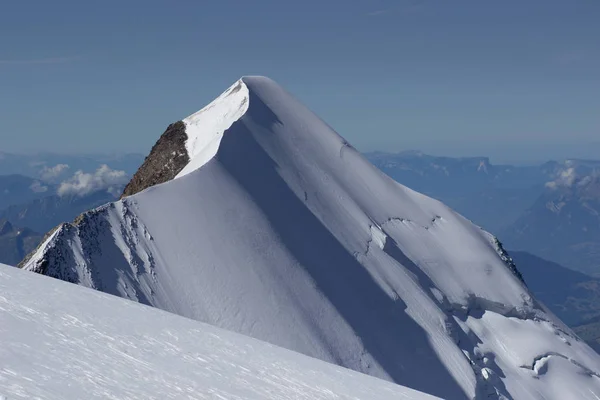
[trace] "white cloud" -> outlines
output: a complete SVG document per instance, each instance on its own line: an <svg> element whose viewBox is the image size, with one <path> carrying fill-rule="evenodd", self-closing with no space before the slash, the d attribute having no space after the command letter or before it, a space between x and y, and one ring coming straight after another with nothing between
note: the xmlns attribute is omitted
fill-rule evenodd
<svg viewBox="0 0 600 400"><path fill-rule="evenodd" d="M69 169L69 165L65 164L58 164L53 167L44 166L40 172L40 176L43 180L48 181L52 181L59 177L68 169Z"/></svg>
<svg viewBox="0 0 600 400"><path fill-rule="evenodd" d="M124 185L128 183L129 178L124 171L117 170L113 170L106 165L102 165L98 170L93 173L85 173L82 171L77 171L74 176L61 183L57 192L59 196L77 196L82 197L98 191L105 190L116 197Z"/></svg>
<svg viewBox="0 0 600 400"><path fill-rule="evenodd" d="M560 172L554 181L547 182L545 186L551 189L556 189L560 187L571 187L575 182L577 178L575 168L571 167Z"/></svg>
<svg viewBox="0 0 600 400"><path fill-rule="evenodd" d="M48 189L48 187L43 185L38 181L34 181L30 186L30 188L33 192L38 193L42 193L47 191Z"/></svg>

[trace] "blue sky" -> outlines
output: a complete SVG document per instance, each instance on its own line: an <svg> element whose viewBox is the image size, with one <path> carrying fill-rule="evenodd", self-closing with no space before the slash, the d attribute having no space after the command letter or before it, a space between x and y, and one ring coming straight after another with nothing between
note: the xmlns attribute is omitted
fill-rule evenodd
<svg viewBox="0 0 600 400"><path fill-rule="evenodd" d="M596 0L494 1L399 0L391 1L326 0L286 1L277 0L161 1L45 1L22 0L1 2L0 11L0 151L23 152L45 151L72 152L147 151L169 124L201 108L242 75L257 74L273 77L361 150L391 150L418 149L436 154L461 155L490 155L497 160L536 160L553 157L600 157L600 2Z"/></svg>

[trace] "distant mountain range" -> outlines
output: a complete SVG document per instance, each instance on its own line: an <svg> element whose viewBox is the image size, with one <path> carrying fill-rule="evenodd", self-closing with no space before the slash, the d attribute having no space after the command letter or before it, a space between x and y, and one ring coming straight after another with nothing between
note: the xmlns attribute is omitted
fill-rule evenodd
<svg viewBox="0 0 600 400"><path fill-rule="evenodd" d="M531 291L562 320L570 326L577 326L589 319L600 315L600 279L567 268L554 262L543 259L526 252L516 251L509 252Z"/></svg>
<svg viewBox="0 0 600 400"><path fill-rule="evenodd" d="M19 155L0 153L0 171L10 175L0 175L0 221L2 225L3 233L0 237L0 261L9 264L17 264L41 239L41 235L34 232L46 232L61 223L70 221L83 212L111 201L120 195L125 185L130 179L131 171L136 169L143 160L142 156L133 154L122 156L71 156L46 154L36 155ZM31 174L30 176L22 175L14 172Z"/></svg>
<svg viewBox="0 0 600 400"><path fill-rule="evenodd" d="M32 231L28 228L16 228L7 220L0 219L0 263L16 266L23 258L37 246L42 239L43 235Z"/></svg>
<svg viewBox="0 0 600 400"><path fill-rule="evenodd" d="M97 191L82 197L70 195L66 196L52 195L30 201L26 203L13 205L0 212L0 218L10 221L13 225L27 227L39 232L46 232L61 223L71 221L78 215L88 210L102 205L115 199L114 195L105 191Z"/></svg>
<svg viewBox="0 0 600 400"><path fill-rule="evenodd" d="M31 177L15 174L11 175L0 175L0 210L14 204L27 202L50 195L56 192L56 186Z"/></svg>
<svg viewBox="0 0 600 400"><path fill-rule="evenodd" d="M555 181L549 183L547 189L527 211L514 223L500 234L511 248L526 250L584 272L596 275L600 274L600 175L589 175L579 176L572 172L564 172L562 177Z"/></svg>
<svg viewBox="0 0 600 400"><path fill-rule="evenodd" d="M0 173L3 175L19 174L47 181L63 178L80 170L84 172L93 172L103 165L109 165L112 169L125 171L126 174L131 175L134 173L144 160L144 155L132 153L128 154L89 154L77 155L48 153L30 154L17 154L0 152Z"/></svg>

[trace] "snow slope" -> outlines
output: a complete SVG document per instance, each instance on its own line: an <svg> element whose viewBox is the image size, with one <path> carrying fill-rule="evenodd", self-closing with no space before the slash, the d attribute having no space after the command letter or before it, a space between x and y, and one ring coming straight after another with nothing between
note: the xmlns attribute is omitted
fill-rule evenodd
<svg viewBox="0 0 600 400"><path fill-rule="evenodd" d="M275 83L263 77L245 77L212 104L185 120L190 161L176 179L87 213L74 224L63 225L47 239L23 268L110 293L221 327L447 399L483 398L500 399L596 399L600 394L600 357L533 299L496 239L437 201L401 186L376 169L339 135Z"/></svg>
<svg viewBox="0 0 600 400"><path fill-rule="evenodd" d="M389 399L433 399L433 397L329 364L237 334L101 293L21 271L16 268L0 265L0 398L9 400L20 399L115 399L123 400L144 399Z"/></svg>

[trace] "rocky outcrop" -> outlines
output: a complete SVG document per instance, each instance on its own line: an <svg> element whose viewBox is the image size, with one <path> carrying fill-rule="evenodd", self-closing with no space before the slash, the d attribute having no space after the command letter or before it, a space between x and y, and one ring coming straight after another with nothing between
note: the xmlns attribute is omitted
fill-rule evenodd
<svg viewBox="0 0 600 400"><path fill-rule="evenodd" d="M185 145L187 139L187 135L185 129L185 125L181 120L170 125L156 143L142 165L125 188L121 198L127 197L142 191L152 186L166 182L172 179L187 165L190 160Z"/></svg>
<svg viewBox="0 0 600 400"><path fill-rule="evenodd" d="M526 285L526 283L521 273L517 268L512 258L509 254L505 249L502 243L496 236L493 239L496 250L501 259L502 259L509 269L522 283Z"/></svg>

